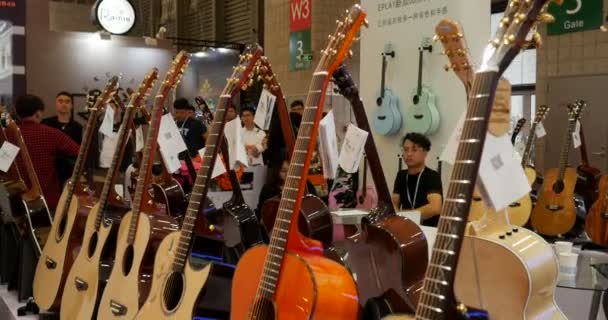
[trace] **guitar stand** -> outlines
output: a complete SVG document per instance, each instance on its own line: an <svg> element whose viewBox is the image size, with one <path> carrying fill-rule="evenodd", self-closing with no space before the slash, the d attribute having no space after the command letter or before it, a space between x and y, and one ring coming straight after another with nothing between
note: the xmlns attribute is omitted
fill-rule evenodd
<svg viewBox="0 0 608 320"><path fill-rule="evenodd" d="M40 309L37 305L31 296L27 301L25 305L17 309L17 313L19 317L25 316L29 314L38 315L38 319L43 320L55 320L59 319L58 315L54 313L48 312L44 313L40 313Z"/></svg>

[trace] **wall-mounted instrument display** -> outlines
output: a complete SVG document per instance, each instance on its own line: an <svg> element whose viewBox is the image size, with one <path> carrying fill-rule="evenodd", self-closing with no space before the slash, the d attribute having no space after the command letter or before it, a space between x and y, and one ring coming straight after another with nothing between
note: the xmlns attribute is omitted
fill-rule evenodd
<svg viewBox="0 0 608 320"><path fill-rule="evenodd" d="M399 105L398 97L393 93L391 89L386 88L386 75L388 64L388 57L395 58L395 52L391 44L388 43L381 54L382 58L381 81L380 92L376 101L377 106L378 108L374 110L373 117L373 125L376 132L382 135L392 135L396 134L400 131L402 124L402 117Z"/></svg>
<svg viewBox="0 0 608 320"><path fill-rule="evenodd" d="M189 62L186 52L180 51L174 59L156 95L147 134L134 197L131 205L132 210L122 218L117 237L117 243L113 268L99 304L98 319L132 319L136 314L148 295L155 252L160 242L168 233L177 230L176 220L164 214L164 207L156 205L148 191L151 183L152 165L158 146L157 140L164 103L169 93L177 84Z"/></svg>
<svg viewBox="0 0 608 320"><path fill-rule="evenodd" d="M196 178L181 230L169 234L160 244L156 254L152 284L149 296L137 315L137 319L152 319L162 315L162 319L191 319L200 293L213 267L209 264L200 269L193 269L189 257L195 223L204 205L212 172L217 158L220 145L225 144L224 133L228 103L234 94L247 84L250 75L256 63L262 55L262 48L257 45L247 47L246 51L242 54L239 61L220 96L219 102L209 132L201 167Z"/></svg>
<svg viewBox="0 0 608 320"><path fill-rule="evenodd" d="M551 236L558 236L563 235L570 231L574 225L576 220L576 210L574 196L575 185L577 180L576 170L572 167L568 167L568 157L572 141L572 135L575 130L577 122L585 105L577 102L568 106L568 125L565 140L562 146L560 157L559 167L547 170L544 174L544 179L542 191L539 195L536 205L532 211L531 220L532 228L542 235Z"/></svg>
<svg viewBox="0 0 608 320"><path fill-rule="evenodd" d="M132 95L130 101L125 108L122 123L117 134L117 147L114 153L111 164L106 174L105 180L98 201L87 216L81 248L67 276L61 302L60 315L62 319L90 319L94 317L94 311L106 280L99 277L102 273L101 264L113 265L109 257L114 255L116 236L120 219L128 209L128 203L118 194L114 188L129 137L129 132L133 132L132 127L134 117L137 110L143 107L148 94L158 78L158 70L154 68L144 78L137 92Z"/></svg>
<svg viewBox="0 0 608 320"><path fill-rule="evenodd" d="M428 253L427 243L420 228L416 223L407 218L396 215L391 196L382 167L381 160L372 135L366 139L365 148L374 184L378 191L378 203L362 221L363 227L361 232L349 237L344 241L335 245L345 248L347 253L342 260L349 268L356 278L360 301L364 308L363 318L376 318L385 314L390 310L394 312L414 312L427 265ZM341 66L333 75L341 94L351 103L358 127L369 132L370 127L358 89L345 66ZM377 265L381 261L381 268Z"/></svg>
<svg viewBox="0 0 608 320"><path fill-rule="evenodd" d="M424 85L422 80L424 51L432 52L433 46L425 40L418 49L419 53L418 79L417 84L412 100L412 105L406 110L405 117L405 124L408 132L416 132L428 135L432 135L438 130L440 123L440 115L436 103L436 96L428 86Z"/></svg>
<svg viewBox="0 0 608 320"><path fill-rule="evenodd" d="M245 253L237 266L233 279L231 309L231 319L273 319L287 317L291 319L308 319L313 316L320 319L356 319L358 312L357 289L351 275L344 267L333 261L322 256L323 248L319 242L302 236L298 231L298 215L305 189L310 162L315 148L319 124L322 115L326 88L333 73L349 53L350 46L361 25L365 23L365 14L359 6L355 4L348 13L346 17L338 21L336 32L329 37L329 43L324 49L318 65L314 72L286 179L276 220L270 238L269 245L256 246Z"/></svg>

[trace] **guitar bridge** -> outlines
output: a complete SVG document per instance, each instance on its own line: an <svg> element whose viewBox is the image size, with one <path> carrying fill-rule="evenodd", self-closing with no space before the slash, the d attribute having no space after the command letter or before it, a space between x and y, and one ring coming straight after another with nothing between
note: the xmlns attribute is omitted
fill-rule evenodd
<svg viewBox="0 0 608 320"><path fill-rule="evenodd" d="M513 208L518 207L522 206L521 205L519 202L516 202L509 204L509 207Z"/></svg>
<svg viewBox="0 0 608 320"><path fill-rule="evenodd" d="M553 204L549 205L547 205L546 208L547 209L554 212L563 209L563 207L559 205Z"/></svg>
<svg viewBox="0 0 608 320"><path fill-rule="evenodd" d="M77 277L75 280L75 285L78 291L84 291L88 289L88 283L83 280L82 279Z"/></svg>
<svg viewBox="0 0 608 320"><path fill-rule="evenodd" d="M54 260L47 257L45 257L45 264L48 269L55 269L57 265L55 261Z"/></svg>
<svg viewBox="0 0 608 320"><path fill-rule="evenodd" d="M111 312L116 316L121 316L126 314L127 312L127 308L123 305L113 300L110 301Z"/></svg>

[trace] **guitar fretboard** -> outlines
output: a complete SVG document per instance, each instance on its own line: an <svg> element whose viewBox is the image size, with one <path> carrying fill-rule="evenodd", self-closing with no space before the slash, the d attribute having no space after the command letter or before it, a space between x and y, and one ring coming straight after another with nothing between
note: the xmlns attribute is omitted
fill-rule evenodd
<svg viewBox="0 0 608 320"><path fill-rule="evenodd" d="M438 227L436 240L432 252L431 260L428 266L416 314L416 319L437 319L448 310L449 304L453 302L453 283L457 264L470 206L470 202L475 184L484 143L488 126L489 118L499 77L495 71L477 72L472 87L472 93L469 99L465 121L459 143L450 182L443 205Z"/></svg>
<svg viewBox="0 0 608 320"><path fill-rule="evenodd" d="M559 169L559 176L558 181L562 181L564 178L565 170L567 166L568 162L568 158L570 147L572 143L572 133L574 132L576 125L576 119L571 119L568 125L568 129L564 144L562 145L562 149L560 154Z"/></svg>
<svg viewBox="0 0 608 320"><path fill-rule="evenodd" d="M523 168L525 168L529 165L530 161L531 149L534 142L535 141L536 133L537 126L539 122L535 120L530 129L528 137L522 158L521 164Z"/></svg>

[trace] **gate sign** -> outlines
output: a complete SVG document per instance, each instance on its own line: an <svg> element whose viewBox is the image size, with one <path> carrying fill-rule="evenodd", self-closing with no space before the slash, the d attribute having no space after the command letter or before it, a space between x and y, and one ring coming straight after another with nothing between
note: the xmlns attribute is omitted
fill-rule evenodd
<svg viewBox="0 0 608 320"><path fill-rule="evenodd" d="M312 21L311 16L311 4L312 0L290 0L290 32L294 32L302 30L311 28Z"/></svg>
<svg viewBox="0 0 608 320"><path fill-rule="evenodd" d="M290 26L289 49L289 71L307 70L311 68L313 58L312 49L311 29L312 21L312 15L311 4L312 0L290 0Z"/></svg>
<svg viewBox="0 0 608 320"><path fill-rule="evenodd" d="M590 30L597 30L603 23L603 0L563 0L561 5L551 2L547 12L555 17L555 22L548 25L548 35L558 35L568 33Z"/></svg>

